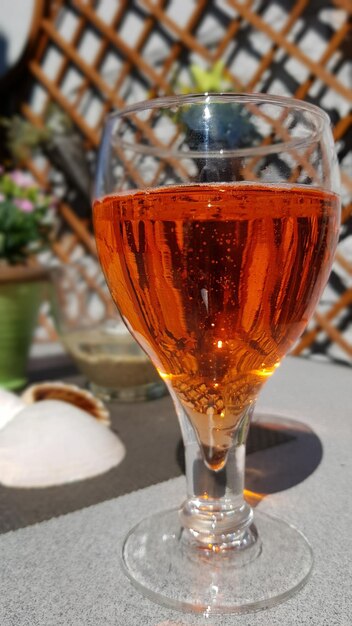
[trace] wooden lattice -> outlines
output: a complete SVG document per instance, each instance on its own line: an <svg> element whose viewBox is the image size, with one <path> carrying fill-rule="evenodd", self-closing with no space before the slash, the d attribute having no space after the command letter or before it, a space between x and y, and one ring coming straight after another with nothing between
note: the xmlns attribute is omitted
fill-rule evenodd
<svg viewBox="0 0 352 626"><path fill-rule="evenodd" d="M21 101L20 110L25 117L37 126L43 125L49 103L54 101L69 115L84 140L86 149L94 152L98 146L104 117L110 109L154 95L173 92L175 84L186 83L189 77L187 69L192 62L209 68L220 59L225 62L228 79L236 91L258 91L294 96L315 103L327 111L331 118L340 161L343 187L343 223L339 247L331 279L312 323L295 350L295 354L309 353L324 354L336 360L352 363L352 176L351 149L352 135L351 4L349 0L106 0L53 0L45 3L40 19L36 45L27 59L29 87ZM54 246L55 253L62 261L69 261L78 244L90 255L95 256L95 248L88 221L78 217L68 203L62 203L61 212L69 230ZM33 164L33 170L40 179L45 180L50 170Z"/></svg>

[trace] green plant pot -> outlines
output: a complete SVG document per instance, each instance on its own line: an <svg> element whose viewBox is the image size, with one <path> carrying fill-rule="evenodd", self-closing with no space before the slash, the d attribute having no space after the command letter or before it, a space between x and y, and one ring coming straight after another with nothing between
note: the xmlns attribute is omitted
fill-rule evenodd
<svg viewBox="0 0 352 626"><path fill-rule="evenodd" d="M0 277L0 386L10 390L15 390L25 386L27 379L27 362L40 307L45 292L46 280L45 272L39 270L26 272L26 268L22 268L22 272L10 272L13 268L9 268ZM10 279L14 275L13 281Z"/></svg>

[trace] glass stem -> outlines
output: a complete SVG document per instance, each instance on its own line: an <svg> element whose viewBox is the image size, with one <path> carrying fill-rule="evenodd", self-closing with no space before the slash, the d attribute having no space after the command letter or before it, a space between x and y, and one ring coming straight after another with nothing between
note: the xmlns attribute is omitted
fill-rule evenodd
<svg viewBox="0 0 352 626"><path fill-rule="evenodd" d="M183 530L183 540L192 545L216 551L230 549L242 550L251 546L257 542L257 534L253 522L253 511L249 504L243 498L245 464L245 446L249 423L254 406L247 408L242 418L240 426L234 435L232 447L229 449L225 466L219 471L210 470L205 463L195 433L183 408L173 394L184 440L187 488L187 498L180 510L180 519Z"/></svg>

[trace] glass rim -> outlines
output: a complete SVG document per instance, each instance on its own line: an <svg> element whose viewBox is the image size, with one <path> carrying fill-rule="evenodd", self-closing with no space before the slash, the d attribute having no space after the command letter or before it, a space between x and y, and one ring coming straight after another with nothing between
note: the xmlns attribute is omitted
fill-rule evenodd
<svg viewBox="0 0 352 626"><path fill-rule="evenodd" d="M169 157L181 159L194 158L222 158L260 156L277 153L287 150L306 148L319 140L326 125L330 128L331 124L328 114L316 105L296 98L269 94L255 93L236 93L230 92L222 93L204 93L173 95L140 101L117 110L112 111L106 118L105 127L110 125L118 119L144 111L180 105L194 104L201 101L207 104L218 101L227 102L239 102L256 104L261 103L275 105L282 108L289 108L304 111L308 111L314 115L315 119L319 120L314 130L308 137L299 137L286 141L279 141L273 144L231 149L224 149L204 151L194 150L183 150L131 142L119 138L118 142L120 147L141 154L145 154L163 157Z"/></svg>

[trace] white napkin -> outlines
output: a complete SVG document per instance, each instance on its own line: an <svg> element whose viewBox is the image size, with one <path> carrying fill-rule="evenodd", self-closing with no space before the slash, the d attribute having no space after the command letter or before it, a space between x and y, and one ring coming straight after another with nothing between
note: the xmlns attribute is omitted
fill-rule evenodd
<svg viewBox="0 0 352 626"><path fill-rule="evenodd" d="M105 472L120 463L125 455L125 449L118 437L103 424L86 412L68 403L56 400L45 400L25 407L12 418L0 432L0 482L4 485L14 487L44 487L62 484L95 476Z"/></svg>
<svg viewBox="0 0 352 626"><path fill-rule="evenodd" d="M4 427L15 415L25 407L25 403L16 395L10 392L5 389L0 387L0 429Z"/></svg>

